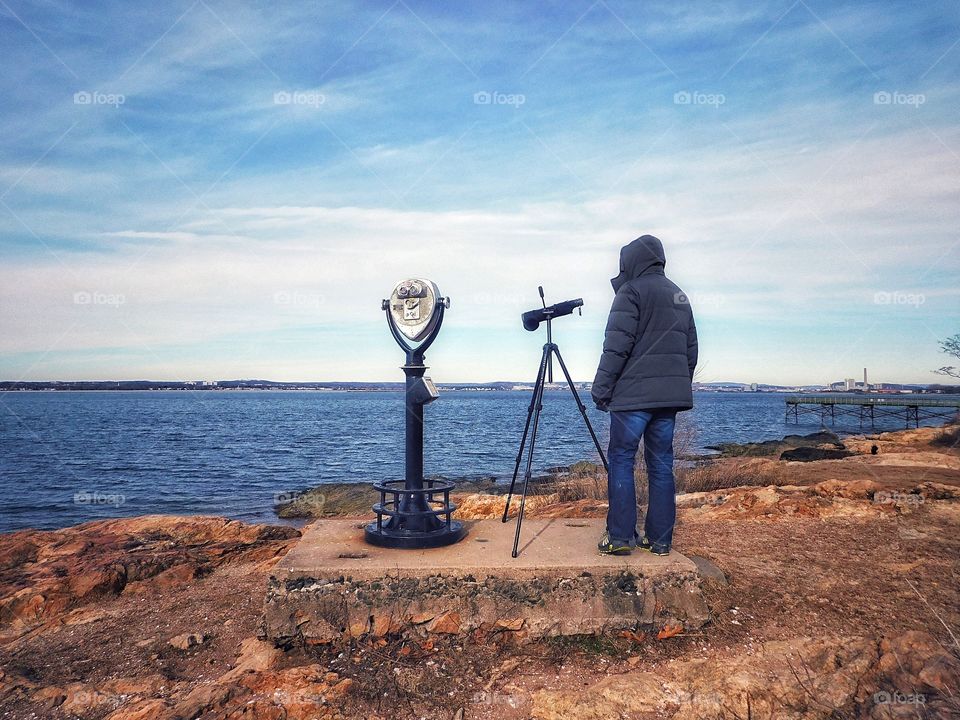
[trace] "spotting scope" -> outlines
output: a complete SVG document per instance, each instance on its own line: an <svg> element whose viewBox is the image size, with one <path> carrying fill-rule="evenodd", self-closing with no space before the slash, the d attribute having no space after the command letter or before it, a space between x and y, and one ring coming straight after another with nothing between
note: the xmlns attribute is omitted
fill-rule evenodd
<svg viewBox="0 0 960 720"><path fill-rule="evenodd" d="M576 309L584 305L582 297L570 300L564 301L550 306L536 309L522 313L522 323L524 328L528 331L536 331L541 323L559 317L571 314Z"/></svg>

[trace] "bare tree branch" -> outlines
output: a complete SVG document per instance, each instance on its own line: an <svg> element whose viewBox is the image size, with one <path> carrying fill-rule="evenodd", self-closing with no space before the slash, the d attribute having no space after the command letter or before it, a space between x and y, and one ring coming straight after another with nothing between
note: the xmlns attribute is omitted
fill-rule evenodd
<svg viewBox="0 0 960 720"><path fill-rule="evenodd" d="M940 341L940 346L941 352L960 360L960 333L959 333ZM945 366L933 371L933 373L956 378L960 378L960 370L955 366Z"/></svg>

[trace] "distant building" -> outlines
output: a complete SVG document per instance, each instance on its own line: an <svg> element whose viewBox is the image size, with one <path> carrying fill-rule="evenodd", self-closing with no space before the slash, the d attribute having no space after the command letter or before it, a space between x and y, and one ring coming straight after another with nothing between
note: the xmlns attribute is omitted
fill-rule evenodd
<svg viewBox="0 0 960 720"><path fill-rule="evenodd" d="M750 389L753 393L758 391L758 383L751 383L750 385Z"/></svg>
<svg viewBox="0 0 960 720"><path fill-rule="evenodd" d="M856 380L853 378L847 378L844 382L845 386L845 390L851 391L856 389Z"/></svg>

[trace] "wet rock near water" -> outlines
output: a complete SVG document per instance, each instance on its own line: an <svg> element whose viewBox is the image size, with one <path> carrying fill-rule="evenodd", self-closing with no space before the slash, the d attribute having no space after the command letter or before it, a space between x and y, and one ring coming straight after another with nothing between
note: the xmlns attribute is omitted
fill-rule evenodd
<svg viewBox="0 0 960 720"><path fill-rule="evenodd" d="M785 451L803 447L812 447L831 446L836 449L843 449L844 447L839 436L829 431L822 431L805 435L787 435L780 439L748 443L723 443L712 446L707 446L707 449L718 451L721 457L778 457Z"/></svg>
<svg viewBox="0 0 960 720"><path fill-rule="evenodd" d="M284 519L312 518L368 515L372 513L372 505L379 500L379 494L374 491L370 482L359 482L355 483L331 483L300 491L292 491L281 495L281 501L274 506L274 510L278 517ZM498 495L507 492L508 486L497 482L493 477L470 480L456 480L456 494L480 493L490 495Z"/></svg>
<svg viewBox="0 0 960 720"><path fill-rule="evenodd" d="M807 462L823 460L838 460L855 454L848 450L831 447L815 447L803 446L782 452L779 457L780 460L798 462Z"/></svg>

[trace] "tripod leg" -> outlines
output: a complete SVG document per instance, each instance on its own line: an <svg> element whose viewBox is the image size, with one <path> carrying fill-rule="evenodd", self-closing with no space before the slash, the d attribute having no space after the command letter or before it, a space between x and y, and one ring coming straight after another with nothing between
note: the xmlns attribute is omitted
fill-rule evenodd
<svg viewBox="0 0 960 720"><path fill-rule="evenodd" d="M523 434L521 441L509 490L502 519L503 524L507 522L509 509L517 478L532 419L537 402L537 389L542 384L543 380L548 352L546 345L543 352L529 407Z"/></svg>
<svg viewBox="0 0 960 720"><path fill-rule="evenodd" d="M571 391L577 403L578 407L604 466L605 470L608 470L608 464L600 443L589 419L586 412L586 408L582 401L563 360L558 347L555 346L553 351L556 355L561 368Z"/></svg>
<svg viewBox="0 0 960 720"><path fill-rule="evenodd" d="M532 465L536 439L542 407L542 401L544 389L544 377L541 373L540 382L534 391L536 405L534 413L526 464L523 485L512 553L513 558L518 557L518 547L525 506L525 500L529 483L532 473ZM552 346L546 346L544 354L544 361L548 359Z"/></svg>

